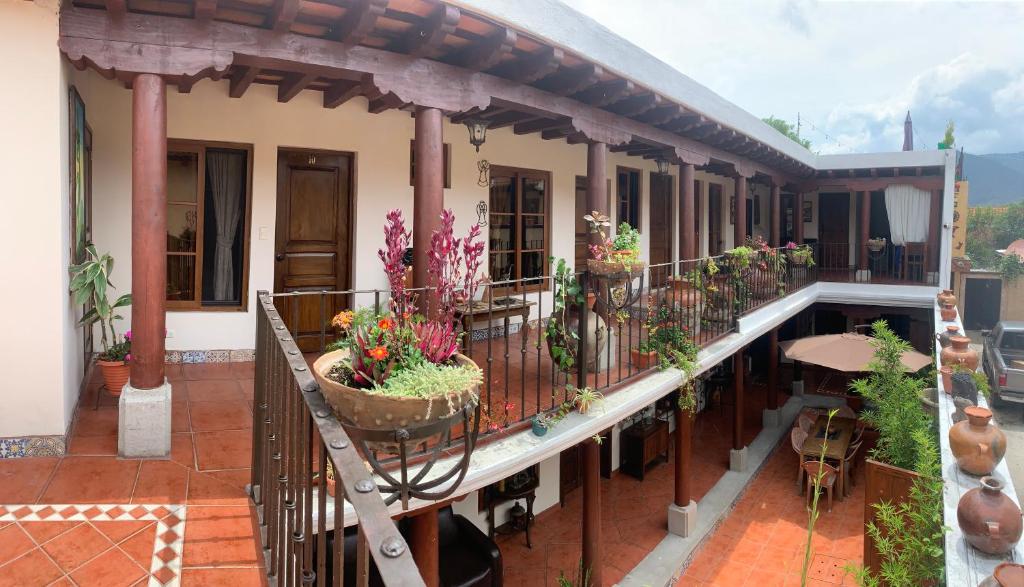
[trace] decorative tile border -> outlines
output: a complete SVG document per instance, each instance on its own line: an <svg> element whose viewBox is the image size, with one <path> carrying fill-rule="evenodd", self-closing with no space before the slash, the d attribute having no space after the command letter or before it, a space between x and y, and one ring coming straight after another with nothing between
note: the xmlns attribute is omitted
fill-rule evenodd
<svg viewBox="0 0 1024 587"><path fill-rule="evenodd" d="M233 362L250 362L255 360L255 349L226 349L224 350L180 350L166 351L165 356L165 361L170 364L224 363Z"/></svg>
<svg viewBox="0 0 1024 587"><path fill-rule="evenodd" d="M186 506L173 504L9 504L0 506L0 522L63 522L78 521L82 522L155 521L155 534L150 568L149 587L176 587L180 584L183 549L185 532Z"/></svg>
<svg viewBox="0 0 1024 587"><path fill-rule="evenodd" d="M37 436L0 438L0 459L32 457L40 457L61 456L66 453L66 441L63 435L55 436Z"/></svg>

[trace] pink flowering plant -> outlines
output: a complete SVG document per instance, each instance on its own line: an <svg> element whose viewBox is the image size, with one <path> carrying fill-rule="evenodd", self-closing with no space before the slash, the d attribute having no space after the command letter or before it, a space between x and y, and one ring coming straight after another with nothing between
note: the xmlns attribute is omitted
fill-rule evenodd
<svg viewBox="0 0 1024 587"><path fill-rule="evenodd" d="M478 274L484 250L479 227L475 224L464 238L454 237L455 214L446 209L441 216L441 228L433 233L428 254L429 294L422 297L436 300L427 315L417 312L417 297L405 287L406 264L404 258L411 236L398 209L387 212L384 230L385 247L378 251L390 289L389 309L380 313L368 308L341 311L330 321L339 337L327 350L347 350L326 375L337 382L375 394L433 399L448 398L448 404L454 410L451 394L474 389L482 380L481 370L471 361L458 354L461 335L458 330L456 317L459 305L473 298L481 280Z"/></svg>

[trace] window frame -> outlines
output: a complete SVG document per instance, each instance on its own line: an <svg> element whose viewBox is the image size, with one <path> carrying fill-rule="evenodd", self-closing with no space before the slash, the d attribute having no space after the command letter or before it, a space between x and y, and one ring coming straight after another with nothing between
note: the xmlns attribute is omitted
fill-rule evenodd
<svg viewBox="0 0 1024 587"><path fill-rule="evenodd" d="M552 173L548 171L517 167L497 165L491 165L489 176L514 177L516 208L514 213L497 213L497 215L514 216L514 236L515 248L511 250L497 250L499 254L513 253L516 275L512 278L516 282L514 286L492 287L492 295L507 295L550 290L547 278L547 271L541 270L540 283L528 286L522 285L522 253L541 252L545 268L551 251L551 218L553 195ZM530 213L524 214L522 210L522 179L539 179L545 181L544 206L543 214ZM524 217L542 217L544 221L544 246L542 250L534 249L524 249L522 245L522 224ZM492 226L491 217L496 214L492 211L490 188L488 186L488 216L487 259L488 277L493 281L500 281L490 275L491 259L495 251L491 249L490 227Z"/></svg>
<svg viewBox="0 0 1024 587"><path fill-rule="evenodd" d="M195 297L191 300L165 300L166 311L239 312L248 312L248 294L250 271L252 204L253 200L253 159L254 149L252 144L218 141L169 138L167 142L167 152L186 152L197 153L198 157L197 199L196 208L197 218L194 285ZM204 249L203 244L205 236L206 164L206 150L211 148L216 149L230 149L246 152L245 209L241 219L244 223L242 237L242 269L241 288L238 305L229 304L204 305L202 300L203 272L202 264ZM168 194L164 208L173 202ZM165 258L174 253L165 252Z"/></svg>
<svg viewBox="0 0 1024 587"><path fill-rule="evenodd" d="M617 166L616 171L615 215L616 213L615 230L617 232L618 226L624 221L631 224L639 233L643 233L642 227L643 191L643 170L636 168L624 166ZM635 226L628 219L632 210L629 204L629 195L626 196L627 211L625 220L619 216L619 206L622 196L619 190L620 185L619 178L622 174L631 174L635 173L637 177L637 200L635 214ZM628 189L628 180L627 182L627 191Z"/></svg>

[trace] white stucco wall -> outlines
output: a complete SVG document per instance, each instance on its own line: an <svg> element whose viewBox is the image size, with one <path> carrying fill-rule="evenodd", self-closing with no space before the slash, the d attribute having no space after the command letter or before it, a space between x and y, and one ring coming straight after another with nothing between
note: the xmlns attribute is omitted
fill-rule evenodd
<svg viewBox="0 0 1024 587"><path fill-rule="evenodd" d="M0 342L0 355L4 361L5 379L0 391L0 437L64 434L77 400L82 367L81 333L75 327L76 313L68 293L69 230L68 173L68 102L67 67L56 47L58 32L57 3L0 0L0 55L18 56L7 60L5 74L10 83L0 95L0 126L6 139L0 142L0 177L4 178L6 194L4 214L0 215L0 238L6 253L4 267L8 282L0 291L0 307L4 308L5 335Z"/></svg>

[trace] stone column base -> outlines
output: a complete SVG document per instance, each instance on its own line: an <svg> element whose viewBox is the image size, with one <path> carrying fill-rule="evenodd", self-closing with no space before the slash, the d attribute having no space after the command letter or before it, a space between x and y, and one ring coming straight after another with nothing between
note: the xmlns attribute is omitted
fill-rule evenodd
<svg viewBox="0 0 1024 587"><path fill-rule="evenodd" d="M762 424L763 428L774 428L780 426L780 418L779 409L765 409L763 412Z"/></svg>
<svg viewBox="0 0 1024 587"><path fill-rule="evenodd" d="M860 282L870 282L871 278L871 270L863 270L857 269L855 276L855 281Z"/></svg>
<svg viewBox="0 0 1024 587"><path fill-rule="evenodd" d="M794 397L804 397L804 383L801 379L800 381L792 381L792 391Z"/></svg>
<svg viewBox="0 0 1024 587"><path fill-rule="evenodd" d="M671 502L668 509L668 533L683 537L686 537L690 535L696 530L697 520L697 503L692 500L685 506L678 506Z"/></svg>
<svg viewBox="0 0 1024 587"><path fill-rule="evenodd" d="M119 400L118 455L124 458L169 458L171 447L171 384L165 379L163 385L153 389L135 389L129 384L125 385Z"/></svg>
<svg viewBox="0 0 1024 587"><path fill-rule="evenodd" d="M734 449L730 449L730 471L739 472L743 472L747 470L748 454L748 447L744 447L738 450Z"/></svg>

